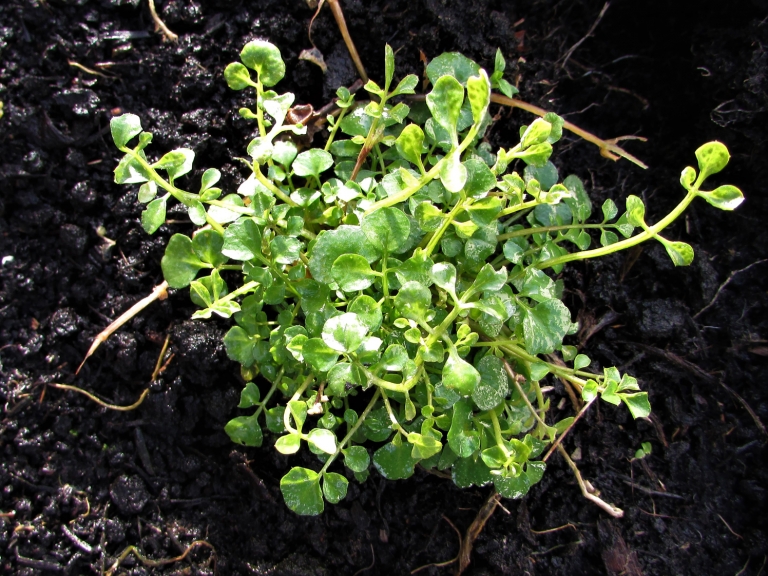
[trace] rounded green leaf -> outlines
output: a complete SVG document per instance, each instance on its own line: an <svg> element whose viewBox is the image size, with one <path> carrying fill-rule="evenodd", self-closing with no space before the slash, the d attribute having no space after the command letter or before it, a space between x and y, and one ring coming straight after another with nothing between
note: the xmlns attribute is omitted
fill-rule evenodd
<svg viewBox="0 0 768 576"><path fill-rule="evenodd" d="M620 393L619 396L629 409L634 419L641 418L645 418L649 416L651 412L651 408L646 391L637 393Z"/></svg>
<svg viewBox="0 0 768 576"><path fill-rule="evenodd" d="M342 291L351 292L363 290L372 285L375 278L374 274L367 260L362 256L355 254L346 254L337 258L331 269L331 275Z"/></svg>
<svg viewBox="0 0 768 576"><path fill-rule="evenodd" d="M395 308L402 317L418 321L425 319L431 304L432 294L430 290L418 282L410 281L403 285L395 298Z"/></svg>
<svg viewBox="0 0 768 576"><path fill-rule="evenodd" d="M410 234L410 222L405 214L397 208L387 207L376 211L364 218L361 224L361 228L367 239L377 248L385 253L399 253L404 248Z"/></svg>
<svg viewBox="0 0 768 576"><path fill-rule="evenodd" d="M723 144L717 141L713 141L705 144L696 150L695 154L697 159L701 177L706 178L711 175L719 172L724 169L728 162L730 157L727 147Z"/></svg>
<svg viewBox="0 0 768 576"><path fill-rule="evenodd" d="M148 234L153 234L161 225L165 223L166 215L166 207L167 197L153 199L142 212L141 217L141 225Z"/></svg>
<svg viewBox="0 0 768 576"><path fill-rule="evenodd" d="M263 437L262 431L255 416L243 416L234 418L227 423L225 427L225 431L233 442L245 446L259 447L262 445Z"/></svg>
<svg viewBox="0 0 768 576"><path fill-rule="evenodd" d="M497 491L504 497L514 499L522 498L530 489L531 483L528 475L521 471L516 475L506 474L494 476L494 485Z"/></svg>
<svg viewBox="0 0 768 576"><path fill-rule="evenodd" d="M348 307L348 311L357 314L361 321L367 326L369 331L372 332L378 329L382 323L383 315L380 304L375 299L367 295L361 295L354 300Z"/></svg>
<svg viewBox="0 0 768 576"><path fill-rule="evenodd" d="M441 210L428 201L424 201L417 206L414 215L422 231L427 232L433 232L439 229L445 216Z"/></svg>
<svg viewBox="0 0 768 576"><path fill-rule="evenodd" d="M344 462L347 467L354 472L361 473L368 469L370 462L370 458L367 450L362 446L352 446L343 451L344 457Z"/></svg>
<svg viewBox="0 0 768 576"><path fill-rule="evenodd" d="M140 186L138 194L138 201L141 203L147 203L151 201L156 197L157 193L157 186L155 182L151 181L146 182Z"/></svg>
<svg viewBox="0 0 768 576"><path fill-rule="evenodd" d="M467 488L473 486L483 486L492 482L493 478L487 465L480 459L476 459L468 457L461 457L456 460L452 468L452 478L455 484L461 488Z"/></svg>
<svg viewBox="0 0 768 576"><path fill-rule="evenodd" d="M466 83L467 89L467 94L470 104L474 123L479 123L482 119L490 103L490 83L487 75L485 71L481 69L479 76L473 76L469 78Z"/></svg>
<svg viewBox="0 0 768 576"><path fill-rule="evenodd" d="M336 436L332 431L324 428L315 428L309 432L307 439L308 443L324 453L330 454L334 454L336 450Z"/></svg>
<svg viewBox="0 0 768 576"><path fill-rule="evenodd" d="M167 245L165 253L161 261L161 267L165 278L171 288L183 288L189 285L195 277L200 269L206 267L193 249L193 243L191 239L181 234L174 234Z"/></svg>
<svg viewBox="0 0 768 576"><path fill-rule="evenodd" d="M296 238L285 236L276 236L270 243L270 250L273 261L279 264L291 264L299 259L302 245L301 241Z"/></svg>
<svg viewBox="0 0 768 576"><path fill-rule="evenodd" d="M409 359L408 353L403 345L399 344L390 344L382 355L378 365L388 371L402 371Z"/></svg>
<svg viewBox="0 0 768 576"><path fill-rule="evenodd" d="M260 392L258 387L252 382L248 382L245 387L241 392L240 401L237 407L242 409L251 407L258 404L260 399Z"/></svg>
<svg viewBox="0 0 768 576"><path fill-rule="evenodd" d="M571 326L571 315L567 307L560 300L552 299L537 304L533 309L523 308L523 333L527 352L531 354L546 354L551 353L561 345L564 338Z"/></svg>
<svg viewBox="0 0 768 576"><path fill-rule="evenodd" d="M192 150L185 148L180 148L167 153L159 161L152 165L156 170L165 170L171 180L172 180L191 171L195 156Z"/></svg>
<svg viewBox="0 0 768 576"><path fill-rule="evenodd" d="M527 149L532 146L546 142L552 129L552 124L541 118L537 118L525 131L522 135L520 145L523 150Z"/></svg>
<svg viewBox="0 0 768 576"><path fill-rule="evenodd" d="M675 266L687 266L691 264L694 258L694 250L689 244L679 241L669 242L671 241L665 241L663 243L666 250L672 261Z"/></svg>
<svg viewBox="0 0 768 576"><path fill-rule="evenodd" d="M723 185L710 192L699 192L698 195L704 199L710 204L722 210L730 211L735 209L743 202L744 198L743 194L737 187L729 185Z"/></svg>
<svg viewBox="0 0 768 576"><path fill-rule="evenodd" d="M260 228L252 218L245 217L239 219L226 228L224 235L224 241L222 249L222 253L229 258L241 261L248 261L262 254L262 237Z"/></svg>
<svg viewBox="0 0 768 576"><path fill-rule="evenodd" d="M441 452L442 448L442 443L431 435L424 435L413 432L408 434L408 442L412 444L413 446L411 454L412 458L419 460L425 460Z"/></svg>
<svg viewBox="0 0 768 576"><path fill-rule="evenodd" d="M239 326L234 326L228 331L223 340L228 357L246 367L252 366L255 362L254 353L254 348L258 340L248 334L244 329Z"/></svg>
<svg viewBox="0 0 768 576"><path fill-rule="evenodd" d="M211 229L205 229L198 232L194 237L192 241L192 247L195 253L202 261L210 264L215 267L219 266L227 261L227 257L222 254L223 242L223 236L218 231Z"/></svg>
<svg viewBox="0 0 768 576"><path fill-rule="evenodd" d="M134 114L125 114L111 119L110 124L111 133L115 144L118 148L124 148L128 142L142 131L140 118Z"/></svg>
<svg viewBox="0 0 768 576"><path fill-rule="evenodd" d="M502 360L492 355L485 355L477 364L477 370L480 376L480 380L472 393L472 399L480 410L489 410L493 409L503 401L509 390L507 374Z"/></svg>
<svg viewBox="0 0 768 576"><path fill-rule="evenodd" d="M431 60L427 66L426 73L432 84L435 84L441 76L449 75L455 78L462 84L466 83L470 76L478 76L481 69L479 65L462 54L455 52L448 52L440 55Z"/></svg>
<svg viewBox="0 0 768 576"><path fill-rule="evenodd" d="M328 319L325 323L322 332L322 339L330 348L339 352L354 352L363 342L368 332L368 328L355 313L346 313Z"/></svg>
<svg viewBox="0 0 768 576"><path fill-rule="evenodd" d="M343 499L344 499L347 493L348 483L347 479L343 476L337 473L331 473L325 472L323 479L323 484L322 488L325 498L329 503L336 504Z"/></svg>
<svg viewBox="0 0 768 576"><path fill-rule="evenodd" d="M381 407L371 411L362 423L362 428L366 438L374 442L382 442L388 439L392 433L391 423L389 416L385 407Z"/></svg>
<svg viewBox="0 0 768 576"><path fill-rule="evenodd" d="M587 356L583 354L578 354L574 359L574 370L580 370L587 367L591 364L591 359Z"/></svg>
<svg viewBox="0 0 768 576"><path fill-rule="evenodd" d="M640 227L644 222L645 208L644 204L640 198L631 194L626 200L626 211L628 222L636 227Z"/></svg>
<svg viewBox="0 0 768 576"><path fill-rule="evenodd" d="M411 124L406 126L396 140L395 145L397 150L401 156L416 166L422 166L421 156L424 138L424 134L421 128L415 124Z"/></svg>
<svg viewBox="0 0 768 576"><path fill-rule="evenodd" d="M312 176L319 177L319 174L333 166L333 158L330 153L318 148L314 148L304 151L297 155L292 164L293 172L298 176L305 177Z"/></svg>
<svg viewBox="0 0 768 576"><path fill-rule="evenodd" d="M419 461L411 456L413 445L404 443L397 447L394 443L389 443L380 448L374 453L373 460L374 465L381 475L390 480L406 479L413 475L415 465Z"/></svg>
<svg viewBox="0 0 768 576"><path fill-rule="evenodd" d="M459 153L451 152L444 158L440 173L440 180L443 185L448 191L456 193L460 192L464 187L467 182L468 176L468 172L466 166L461 162Z"/></svg>
<svg viewBox="0 0 768 576"><path fill-rule="evenodd" d="M683 187L689 191L696 179L696 172L694 168L688 166L681 172L680 182Z"/></svg>
<svg viewBox="0 0 768 576"><path fill-rule="evenodd" d="M207 190L212 187L220 180L221 176L221 172L214 168L208 168L203 174L201 178L201 185L200 192Z"/></svg>
<svg viewBox="0 0 768 576"><path fill-rule="evenodd" d="M453 413L450 427L448 431L447 437L450 448L455 453L462 458L467 458L480 448L480 436L478 432L472 428L471 422L472 412L471 402L465 401L457 401L453 407Z"/></svg>
<svg viewBox="0 0 768 576"><path fill-rule="evenodd" d="M447 131L451 137L452 142L457 146L457 125L464 98L464 89L459 81L452 76L445 75L438 78L434 85L432 90L426 97L427 104L435 121Z"/></svg>
<svg viewBox="0 0 768 576"><path fill-rule="evenodd" d="M187 208L188 215L193 224L200 226L204 226L207 222L205 209L201 202L196 200L192 200Z"/></svg>
<svg viewBox="0 0 768 576"><path fill-rule="evenodd" d="M541 480L545 471L546 467L546 463L541 461L528 461L526 464L526 474L528 478L531 485L535 484Z"/></svg>
<svg viewBox="0 0 768 576"><path fill-rule="evenodd" d="M301 442L301 438L299 434L289 434L279 437L275 444L275 448L282 454L286 455L295 454L299 450Z"/></svg>
<svg viewBox="0 0 768 576"><path fill-rule="evenodd" d="M339 362L332 367L328 374L328 388L333 396L338 397L343 397L347 395L348 389L365 384L366 380L365 374L359 366L343 362Z"/></svg>
<svg viewBox="0 0 768 576"><path fill-rule="evenodd" d="M281 80L285 74L285 66L279 49L271 43L260 40L255 40L247 43L241 52L240 56L242 61L247 67L257 71L260 82L266 87L271 87Z"/></svg>
<svg viewBox="0 0 768 576"><path fill-rule="evenodd" d="M613 200L609 198L610 199L606 199L602 206L602 210L604 221L608 221L614 219L618 213L618 209L616 205Z"/></svg>
<svg viewBox="0 0 768 576"><path fill-rule="evenodd" d="M231 63L224 69L224 77L229 87L234 90L242 90L250 86L255 86L255 83L251 79L250 74L245 66L240 63Z"/></svg>
<svg viewBox="0 0 768 576"><path fill-rule="evenodd" d="M356 226L342 225L335 229L321 232L314 244L309 262L309 267L313 278L322 283L330 283L334 281L331 273L332 265L338 257L344 254L358 254L366 258L370 264L378 259L379 254L375 247L368 241L361 228Z"/></svg>
<svg viewBox="0 0 768 576"><path fill-rule="evenodd" d="M481 379L481 375L472 365L465 361L455 354L450 354L443 368L442 375L442 383L448 388L465 397L472 395Z"/></svg>
<svg viewBox="0 0 768 576"><path fill-rule="evenodd" d="M287 506L293 511L300 515L318 515L323 512L324 506L323 497L320 485L320 476L312 470L300 467L294 467L280 480L280 488Z"/></svg>
<svg viewBox="0 0 768 576"><path fill-rule="evenodd" d="M455 293L456 287L457 272L455 266L448 262L442 262L432 266L430 273L430 277L436 285L452 294Z"/></svg>
<svg viewBox="0 0 768 576"><path fill-rule="evenodd" d="M330 347L320 338L311 338L304 343L302 349L302 353L304 360L310 364L314 369L320 372L325 372L331 369L336 363L338 359L338 352Z"/></svg>

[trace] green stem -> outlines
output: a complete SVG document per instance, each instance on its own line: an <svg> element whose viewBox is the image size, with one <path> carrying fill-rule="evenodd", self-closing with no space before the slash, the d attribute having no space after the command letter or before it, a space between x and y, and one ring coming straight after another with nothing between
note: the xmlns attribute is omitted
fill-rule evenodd
<svg viewBox="0 0 768 576"><path fill-rule="evenodd" d="M312 382L314 379L314 374L309 374L301 385L290 399L286 403L286 407L283 418L284 426L290 434L299 434L298 430L294 428L290 425L291 413L288 404L299 399L306 389Z"/></svg>
<svg viewBox="0 0 768 576"><path fill-rule="evenodd" d="M256 84L255 88L257 93L256 110L257 120L259 131L259 135L263 138L266 134L266 129L264 121L264 113L262 108L259 103L259 98L261 98L263 93L263 86L260 78L257 78Z"/></svg>
<svg viewBox="0 0 768 576"><path fill-rule="evenodd" d="M267 393L264 398L260 403L253 417L256 418L261 414L277 388L278 383L281 379L283 374L284 369L281 368L275 380L271 385L270 389Z"/></svg>
<svg viewBox="0 0 768 576"><path fill-rule="evenodd" d="M127 147L123 147L119 150L129 155L140 164L145 171L149 174L151 180L163 189L170 193L175 198L187 206L193 201L199 199L198 195L179 189L158 175L154 168L135 150Z"/></svg>
<svg viewBox="0 0 768 576"><path fill-rule="evenodd" d="M230 301L237 297L250 291L256 288L260 282L252 281L245 284L241 287L225 296L216 302L223 302Z"/></svg>
<svg viewBox="0 0 768 576"><path fill-rule="evenodd" d="M541 203L539 201L534 199L514 206L509 207L501 211L496 217L496 219L500 218L519 211L536 207Z"/></svg>
<svg viewBox="0 0 768 576"><path fill-rule="evenodd" d="M252 167L254 172L254 174L258 181L266 187L277 197L285 203L293 207L299 206L292 200L270 180L263 175L258 164L254 163Z"/></svg>
<svg viewBox="0 0 768 576"><path fill-rule="evenodd" d="M376 404L381 394L381 389L377 389L369 403L354 425L349 430L345 437L340 441L335 452L331 455L322 468L319 473L320 475L324 474L332 463L341 453L343 449L359 428Z"/></svg>
<svg viewBox="0 0 768 576"><path fill-rule="evenodd" d="M600 224L578 224L554 226L536 227L522 229L497 236L497 240L501 241L513 238L526 236L541 233L546 233L572 229L594 229L617 228L617 224L608 224L602 223Z"/></svg>
<svg viewBox="0 0 768 576"><path fill-rule="evenodd" d="M532 415L540 425L545 428L549 428L539 415L522 388L516 377L516 375L512 370L508 362L504 361L504 365L510 379L527 406Z"/></svg>
<svg viewBox="0 0 768 576"><path fill-rule="evenodd" d="M390 419L396 431L400 433L407 438L408 434L407 433L400 424L395 416L385 392L382 389L381 393L384 403Z"/></svg>
<svg viewBox="0 0 768 576"><path fill-rule="evenodd" d="M367 215L385 207L393 206L405 201L422 188L432 180L438 177L445 161L448 156L455 153L461 155L474 140L480 127L479 124L473 124L468 133L457 149L452 149L442 158L415 184L410 186L398 193L383 199L373 204L366 210L365 215Z"/></svg>
<svg viewBox="0 0 768 576"><path fill-rule="evenodd" d="M436 247L445 232L460 212L466 209L471 203L471 199L464 199L458 201L451 211L444 220L439 229L431 237L425 249L425 253L427 257L430 256L433 251Z"/></svg>
<svg viewBox="0 0 768 576"><path fill-rule="evenodd" d="M495 440L497 445L503 452L507 458L511 455L510 454L505 444L497 415L496 416L495 410L489 410L488 413L490 416L493 427Z"/></svg>
<svg viewBox="0 0 768 576"><path fill-rule="evenodd" d="M637 235L619 242L603 247L564 255L541 262L534 265L539 269L545 269L572 261L600 257L629 248L648 240L654 237L662 230L676 220L685 210L691 202L695 199L698 188L694 187L688 193L682 201L665 217L656 224L648 228L643 232Z"/></svg>
<svg viewBox="0 0 768 576"><path fill-rule="evenodd" d="M325 151L329 151L331 145L339 128L341 122L347 112L349 108L343 108L335 122L334 126L332 130L329 135L329 137L324 148Z"/></svg>

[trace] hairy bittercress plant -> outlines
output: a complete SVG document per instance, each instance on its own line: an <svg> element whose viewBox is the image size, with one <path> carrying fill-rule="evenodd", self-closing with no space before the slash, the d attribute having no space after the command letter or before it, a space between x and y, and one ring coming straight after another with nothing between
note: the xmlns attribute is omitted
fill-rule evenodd
<svg viewBox="0 0 768 576"><path fill-rule="evenodd" d="M413 94L418 78L409 74L393 88L394 56L387 45L384 85L365 84L372 101L356 108L348 90L339 88L340 118L329 117L330 137L325 146L300 151L290 136L305 133L305 126L285 123L295 95L271 90L284 76L285 66L276 46L253 40L223 74L233 90L255 89L255 109L240 108L240 116L257 121L258 135L247 147L249 176L234 193L225 194L216 186L221 174L214 168L203 172L197 193L180 189L175 182L192 169L194 151L179 148L152 162L144 151L153 138L130 113L111 120L114 142L125 155L114 172L116 183L139 183L143 226L150 235L164 223L169 199L181 201L197 231L193 236L173 234L162 260L163 273L171 288L189 288L198 319L215 315L235 320L224 341L229 358L239 362L246 383L239 406L254 412L231 420L225 428L233 441L248 446L261 446L264 427L277 436L275 448L283 454L295 454L305 442L319 460L319 470L295 466L280 481L287 505L298 514L316 514L345 497L350 474L364 482L372 465L387 479L411 477L416 464L449 472L459 487L492 483L502 496L519 499L542 477L546 465L536 458L569 427L574 418L551 422L541 381L550 374L570 382L588 403L599 397L615 406L623 402L635 418L649 416L650 404L634 378L609 367L600 374L589 372L590 359L562 341L577 328L561 299L562 285L544 271L559 272L567 261L606 255L656 237L677 265L688 265L694 256L690 246L658 235L698 196L720 209L732 210L744 199L732 185L702 192L705 178L723 169L730 158L724 145L714 141L696 150L700 173L686 167L680 181L688 193L678 207L654 226L646 224L643 201L631 195L622 214L611 199L603 202L599 223L587 223L594 209L581 181L574 175L561 180L549 158L564 121L553 113L521 128L519 144L494 151L480 140L490 122L489 109L491 86L511 94L513 88L501 78L505 62L499 52L491 79L476 63L454 52L437 57L426 68L432 87L424 102L396 97ZM571 368L543 358L558 352Z"/></svg>

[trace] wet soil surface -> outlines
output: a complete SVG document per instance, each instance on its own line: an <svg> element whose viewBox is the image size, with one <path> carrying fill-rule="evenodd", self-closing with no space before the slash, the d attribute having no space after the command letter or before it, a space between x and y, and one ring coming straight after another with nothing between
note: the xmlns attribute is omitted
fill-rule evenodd
<svg viewBox="0 0 768 576"><path fill-rule="evenodd" d="M222 427L237 411L241 380L220 344L226 323L189 321L192 310L186 292L152 305L104 344L76 379L73 375L93 336L162 280L158 260L171 233L191 230L182 213L151 238L141 231L136 191L111 183L116 154L106 129L112 113L133 112L155 136L151 150L158 154L184 144L197 152L197 169L220 168L225 189L234 189L244 175L234 157L242 154L252 128L235 114L243 95L228 90L220 74L247 40L262 36L280 47L290 70L281 88L318 107L356 76L329 11L320 12L312 36L330 66L327 74L297 56L310 45L306 28L313 13L303 0L224 3L188 0L157 1L159 13L180 40L169 44L154 32L147 4L138 0L5 0L0 7L0 93L5 115L0 122L0 395L0 572L11 574L87 574L104 572L131 545L153 564L128 556L118 574L262 574L287 575L400 574L457 556L458 538L446 519L464 532L489 494L488 489L459 490L450 482L420 471L410 480L389 483L374 474L362 485L351 483L349 497L317 518L299 518L284 507L277 484L287 468L308 456L282 457L273 448L243 449L231 444ZM572 51L597 20L603 1L397 0L377 3L342 1L350 29L372 78L381 77L385 41L397 50L398 74L422 71L421 59L455 49L489 67L498 46L508 59L507 78L520 87L522 99L562 114L569 120L604 137L643 135L650 141L623 143L652 169L602 158L595 147L567 134L553 156L562 174L575 173L585 181L596 203L635 194L646 199L649 222L660 218L682 197L677 178L699 145L714 138L728 144L733 160L720 181L741 186L748 199L736 213L722 213L699 201L667 234L693 244L698 256L691 268L675 269L658 244L566 269L567 304L583 325L574 342L600 366L616 365L638 376L654 407L652 420L636 422L604 403L586 417L565 444L604 499L625 509L624 519L614 520L583 499L565 462L554 456L542 482L522 501L503 501L475 543L468 574L759 574L766 571L768 460L764 422L768 422L768 262L766 130L768 118L768 5L765 1L717 2L613 1L592 34ZM46 384L74 383L117 404L132 404L148 386L150 395L135 412L111 412L78 395ZM496 145L514 142L518 125L532 120L525 112L502 110L491 136ZM173 357L157 381L149 382L166 335ZM649 458L631 462L634 452L646 440L654 448ZM184 560L166 563L200 539ZM451 574L450 567L425 569L422 574Z"/></svg>

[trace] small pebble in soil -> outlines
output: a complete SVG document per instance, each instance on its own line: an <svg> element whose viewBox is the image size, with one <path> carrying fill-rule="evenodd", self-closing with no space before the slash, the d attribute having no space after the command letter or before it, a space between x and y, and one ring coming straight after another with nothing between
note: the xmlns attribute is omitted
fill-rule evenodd
<svg viewBox="0 0 768 576"><path fill-rule="evenodd" d="M138 476L121 475L113 483L110 489L110 496L112 501L123 514L128 515L136 514L140 513L150 498L144 481Z"/></svg>

